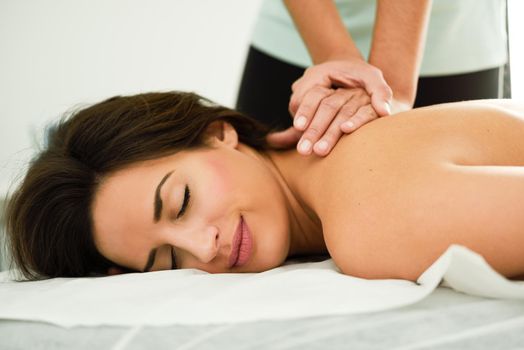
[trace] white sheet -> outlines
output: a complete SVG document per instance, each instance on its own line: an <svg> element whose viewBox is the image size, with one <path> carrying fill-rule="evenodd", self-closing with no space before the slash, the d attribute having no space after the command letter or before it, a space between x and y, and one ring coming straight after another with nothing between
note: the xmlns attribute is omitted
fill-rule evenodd
<svg viewBox="0 0 524 350"><path fill-rule="evenodd" d="M179 324L184 325L200 325L216 323L232 323L270 319L282 319L379 311L412 304L428 296L443 281L446 286L461 292L484 297L520 299L524 301L524 283L507 280L491 268L482 257L464 247L452 246L414 283L402 280L368 280L347 276L340 273L331 259L322 262L291 264L258 274L210 274L197 270L183 270L140 273L94 278L58 278L49 280L23 283L10 281L8 272L0 273L0 318L43 321L66 327L79 326L118 325L126 326Z"/></svg>

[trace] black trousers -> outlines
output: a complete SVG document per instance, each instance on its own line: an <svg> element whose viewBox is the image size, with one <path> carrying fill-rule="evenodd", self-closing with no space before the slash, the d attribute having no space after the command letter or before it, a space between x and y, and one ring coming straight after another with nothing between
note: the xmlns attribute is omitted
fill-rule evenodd
<svg viewBox="0 0 524 350"><path fill-rule="evenodd" d="M304 69L278 60L262 52L251 46L249 50L237 98L236 109L272 127L279 129L284 129L292 125L292 120L288 111L288 106L292 83L303 75ZM502 67L464 74L442 76L436 77L421 77L418 81L418 87L414 107L419 107L441 103L467 100L509 97L509 83L503 84L504 75L507 80L509 76L504 74L504 65ZM504 84L507 88L504 94Z"/></svg>

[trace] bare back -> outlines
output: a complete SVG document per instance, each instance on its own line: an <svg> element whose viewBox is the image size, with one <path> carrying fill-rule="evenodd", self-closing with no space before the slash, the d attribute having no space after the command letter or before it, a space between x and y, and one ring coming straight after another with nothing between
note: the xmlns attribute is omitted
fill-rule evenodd
<svg viewBox="0 0 524 350"><path fill-rule="evenodd" d="M330 254L344 273L367 278L403 278L415 280L451 243L462 244L483 255L494 268L509 277L524 274L524 109L510 101L493 100L439 105L418 109L377 120L342 138L329 156L313 164L311 170L315 177L327 180L313 185L316 193L314 208L321 220L325 242Z"/></svg>

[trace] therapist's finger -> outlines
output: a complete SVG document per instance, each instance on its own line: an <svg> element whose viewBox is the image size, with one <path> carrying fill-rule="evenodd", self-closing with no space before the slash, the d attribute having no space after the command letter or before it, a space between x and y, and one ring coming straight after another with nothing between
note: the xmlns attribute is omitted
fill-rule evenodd
<svg viewBox="0 0 524 350"><path fill-rule="evenodd" d="M325 156L329 154L336 144L340 138L344 134L341 130L340 125L345 121L343 117L337 116L330 125L319 141L316 142L313 147L313 152L317 155L321 156Z"/></svg>
<svg viewBox="0 0 524 350"><path fill-rule="evenodd" d="M304 131L308 127L320 104L323 100L334 93L334 90L320 86L315 86L306 93L299 106L295 115L293 122L293 126L298 130Z"/></svg>
<svg viewBox="0 0 524 350"><path fill-rule="evenodd" d="M355 88L351 89L339 89L334 93L340 92L344 92L349 98L338 111L335 117L319 141L316 142L313 147L313 151L320 156L326 156L333 148L343 134L340 127L346 121L350 120L361 107L370 103L370 98L364 90L360 88Z"/></svg>
<svg viewBox="0 0 524 350"><path fill-rule="evenodd" d="M294 147L299 139L303 132L298 130L293 127L289 127L288 129L281 131L269 133L266 137L266 140L270 146L281 149Z"/></svg>
<svg viewBox="0 0 524 350"><path fill-rule="evenodd" d="M291 89L292 93L290 97L288 108L289 111L292 116L296 115L297 111L299 107L302 103L304 98L313 88L318 87L322 87L328 89L332 86L329 80L329 77L313 73L315 72L315 67L310 67L305 70L304 74L291 85Z"/></svg>
<svg viewBox="0 0 524 350"><path fill-rule="evenodd" d="M381 71L378 69L371 68L361 72L358 72L354 75L350 75L346 73L336 72L332 73L331 79L343 83L344 85L353 86L357 82L366 89L366 90L371 97L371 104L379 116L386 116L391 114L391 105L393 94L391 89L385 80Z"/></svg>
<svg viewBox="0 0 524 350"><path fill-rule="evenodd" d="M353 94L350 90L344 89L337 89L334 93L322 99L318 105L318 107L311 117L308 116L311 121L301 138L298 144L298 148L299 153L306 155L311 153L313 145L321 138L332 123L341 107L350 99ZM326 145L322 143L320 147L324 149ZM296 115L299 116L302 105Z"/></svg>
<svg viewBox="0 0 524 350"><path fill-rule="evenodd" d="M345 133L350 133L356 130L367 123L379 117L374 108L370 105L366 105L358 109L358 111L347 121L341 124L340 127L341 131Z"/></svg>

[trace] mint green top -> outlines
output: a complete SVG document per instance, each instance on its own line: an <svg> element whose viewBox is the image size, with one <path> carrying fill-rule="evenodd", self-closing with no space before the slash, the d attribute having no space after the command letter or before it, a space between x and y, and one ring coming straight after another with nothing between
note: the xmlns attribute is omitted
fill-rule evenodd
<svg viewBox="0 0 524 350"><path fill-rule="evenodd" d="M422 76L433 76L466 73L498 67L506 63L507 59L506 17L505 12L506 1L502 0L433 0L420 74ZM279 0L264 0L253 32L252 45L258 49L280 60L303 67L310 66L312 63L306 48L283 2ZM340 0L335 2L345 25L363 56L367 57L370 49L376 4L376 0Z"/></svg>

